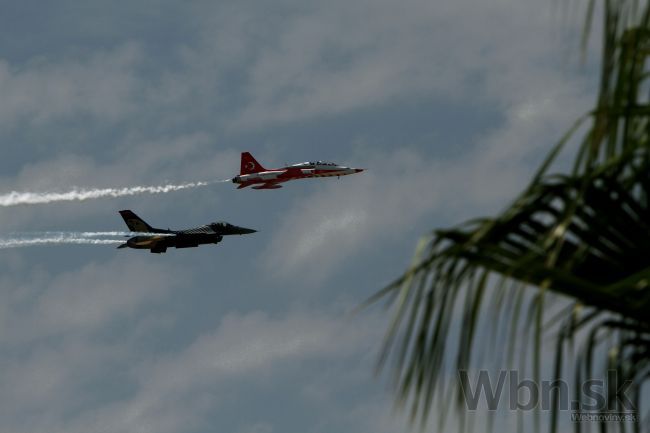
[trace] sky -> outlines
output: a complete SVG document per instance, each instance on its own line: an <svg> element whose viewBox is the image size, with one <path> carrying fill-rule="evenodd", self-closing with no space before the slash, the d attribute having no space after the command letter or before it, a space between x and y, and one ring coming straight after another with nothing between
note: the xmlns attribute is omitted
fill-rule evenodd
<svg viewBox="0 0 650 433"><path fill-rule="evenodd" d="M62 0L57 2L0 0L0 195L12 192L64 192L74 188L118 188L228 179L238 173L240 152L249 151L267 168L311 160L328 160L367 170L344 178L295 181L275 191L237 190L228 182L169 193L0 208L0 238L19 232L127 230L116 211L130 208L155 227L188 228L219 220L258 230L254 235L223 239L222 244L156 254L104 245L48 245L0 250L0 431L15 433L58 432L190 433L210 431L241 433L306 432L374 433L407 431L406 416L395 409L387 374L373 374L390 314L380 307L351 312L407 268L419 238L433 229L498 211L521 190L557 140L594 102L594 69L578 60L582 12L554 1L512 0L426 0L236 1Z"/></svg>

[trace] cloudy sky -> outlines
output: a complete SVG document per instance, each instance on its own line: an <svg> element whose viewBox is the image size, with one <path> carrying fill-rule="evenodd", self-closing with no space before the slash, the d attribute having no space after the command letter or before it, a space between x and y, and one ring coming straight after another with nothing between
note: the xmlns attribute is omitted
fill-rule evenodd
<svg viewBox="0 0 650 433"><path fill-rule="evenodd" d="M593 73L576 59L581 13L552 1L514 0L332 0L327 2L167 0L0 1L0 194L175 183L229 178L238 173L240 151L250 151L266 167L322 158L368 170L357 176L296 182L274 191L235 190L229 183L165 194L0 208L0 237L27 231L108 231L125 229L117 211L131 208L154 226L185 228L221 219L260 231L254 235L225 239L222 244L153 255L145 251L117 250L111 245L62 245L0 249L0 432L154 433L222 431L237 433L307 432L376 433L406 430L405 418L395 411L386 375L375 378L373 370L389 316L379 307L352 316L349 311L401 273L409 261L418 238L430 229L496 211L521 190L552 145L593 102Z"/></svg>

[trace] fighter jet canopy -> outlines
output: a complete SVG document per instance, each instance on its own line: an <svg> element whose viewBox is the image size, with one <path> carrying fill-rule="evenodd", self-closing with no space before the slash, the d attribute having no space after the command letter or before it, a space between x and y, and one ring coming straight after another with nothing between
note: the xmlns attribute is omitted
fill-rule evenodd
<svg viewBox="0 0 650 433"><path fill-rule="evenodd" d="M224 221L217 221L219 222L214 222L210 224L210 228L215 232L221 235L225 235L246 234L255 233L256 230L246 228L233 225Z"/></svg>
<svg viewBox="0 0 650 433"><path fill-rule="evenodd" d="M317 166L338 166L338 164L332 162L320 161L313 161L309 162L304 162L292 165L294 167L298 167Z"/></svg>

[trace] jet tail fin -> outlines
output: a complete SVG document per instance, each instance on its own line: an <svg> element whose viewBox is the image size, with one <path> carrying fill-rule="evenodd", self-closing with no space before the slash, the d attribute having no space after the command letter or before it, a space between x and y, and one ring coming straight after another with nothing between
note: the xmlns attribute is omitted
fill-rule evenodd
<svg viewBox="0 0 650 433"><path fill-rule="evenodd" d="M241 155L241 164L240 175L256 173L267 170L248 152L243 152Z"/></svg>
<svg viewBox="0 0 650 433"><path fill-rule="evenodd" d="M119 212L129 229L133 232L156 232L156 230L152 227L130 210L121 210Z"/></svg>

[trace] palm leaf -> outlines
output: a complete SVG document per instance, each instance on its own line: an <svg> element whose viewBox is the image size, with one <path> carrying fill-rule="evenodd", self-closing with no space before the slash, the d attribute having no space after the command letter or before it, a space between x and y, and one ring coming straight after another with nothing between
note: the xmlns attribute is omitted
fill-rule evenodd
<svg viewBox="0 0 650 433"><path fill-rule="evenodd" d="M650 376L650 105L642 91L650 74L647 60L650 55L650 8L633 1L606 1L600 89L596 108L588 115L591 124L578 153L571 174L547 175L554 159L585 119L581 119L553 150L528 187L509 207L496 217L476 220L452 229L438 230L421 242L412 268L373 299L389 296L395 313L380 359L380 367L392 358L398 401L410 406L412 420L426 421L435 397L448 402L449 384L443 381L449 349L455 350L455 369L468 370L479 352L485 351L485 344L475 339L487 322L498 329L509 320L508 358L512 361L515 346L523 347L520 362L526 363L527 348L533 348L532 366L537 379L540 373L542 334L549 328L555 331L555 376L559 378L566 367L564 348L578 344L574 374L576 382L596 376L602 367L616 370L622 378L633 380L634 400L640 405L642 383ZM543 324L549 305L548 293L561 296L574 306L562 309L546 329ZM462 410L462 396L456 391L457 409ZM557 426L557 413L551 413L552 430ZM493 320L485 321L486 304ZM589 2L588 15L593 13L593 1ZM502 306L504 299L512 299L507 308Z"/></svg>

